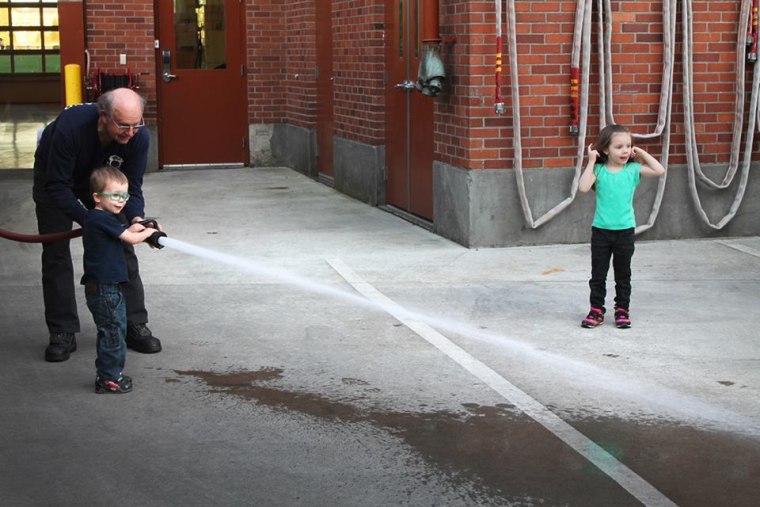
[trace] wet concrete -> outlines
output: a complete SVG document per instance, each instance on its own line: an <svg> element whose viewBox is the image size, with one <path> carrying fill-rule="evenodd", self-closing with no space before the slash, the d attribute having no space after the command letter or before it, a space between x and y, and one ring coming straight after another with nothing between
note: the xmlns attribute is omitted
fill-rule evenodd
<svg viewBox="0 0 760 507"><path fill-rule="evenodd" d="M468 326L458 332L437 328L464 356L454 358L388 313L171 250L138 249L153 330L165 347L159 355L128 354L126 371L136 382L131 394L112 397L93 394L95 331L80 290L77 295L82 325L78 349L66 363L50 364L42 360L46 339L39 282L39 245L0 241L0 489L2 506L88 505L459 506L629 506L643 503L588 458L623 464L666 499L649 505L754 507L760 497L760 349L754 316L760 303L760 237L638 243L634 259L633 328L621 331L608 324L590 331L578 326L587 309L588 245L467 250L380 210L368 207L287 169L270 168L156 173L145 177L150 216L157 216L171 237L287 271L331 289L357 293L326 259L340 258L368 284L405 308ZM6 172L0 179L0 227L29 233L35 230L30 177ZM587 438L587 454L576 451L525 410L525 400L506 394L462 365L475 360ZM72 243L76 270L81 270L81 243Z"/></svg>
<svg viewBox="0 0 760 507"><path fill-rule="evenodd" d="M363 409L347 400L331 400L318 393L292 391L276 386L285 373L276 367L250 372L176 371L178 378L193 377L202 381L209 393L242 398L253 403L286 412L298 413L339 425L367 422L393 435L412 448L421 459L447 477L450 482L471 488L470 499L474 504L525 505L597 505L601 497L610 505L641 505L606 476L509 404L486 406L464 403L459 411L401 412ZM617 459L628 464L679 505L753 505L760 496L760 486L754 479L760 477L760 440L727 433L708 432L656 421L648 424L601 417L590 420L573 420L572 424ZM367 386L367 382L357 379L341 379L345 384ZM685 475L693 482L687 490L682 487ZM173 377L166 382L181 382ZM371 401L371 391L364 398Z"/></svg>

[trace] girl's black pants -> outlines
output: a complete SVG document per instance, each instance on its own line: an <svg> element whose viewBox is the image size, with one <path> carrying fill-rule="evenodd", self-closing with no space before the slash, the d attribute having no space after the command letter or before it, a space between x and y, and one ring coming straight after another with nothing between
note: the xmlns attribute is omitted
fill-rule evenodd
<svg viewBox="0 0 760 507"><path fill-rule="evenodd" d="M615 282L615 306L629 309L631 290L631 261L634 251L634 228L619 230L611 230L592 227L591 248L591 261L592 267L591 278L589 282L590 292L590 306L598 308L605 308L606 288L606 281L611 259L613 267Z"/></svg>

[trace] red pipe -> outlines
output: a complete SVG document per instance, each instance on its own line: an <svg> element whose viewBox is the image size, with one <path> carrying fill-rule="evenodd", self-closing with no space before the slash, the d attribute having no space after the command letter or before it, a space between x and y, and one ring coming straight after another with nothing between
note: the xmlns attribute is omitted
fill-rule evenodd
<svg viewBox="0 0 760 507"><path fill-rule="evenodd" d="M758 0L753 0L751 17L752 31L752 43L750 51L748 55L748 60L752 62L757 61L758 35L758 11L760 3Z"/></svg>
<svg viewBox="0 0 760 507"><path fill-rule="evenodd" d="M423 43L441 43L441 38L439 32L439 0L424 0L423 9Z"/></svg>
<svg viewBox="0 0 760 507"><path fill-rule="evenodd" d="M10 231L4 229L0 229L0 237L14 241L29 243L45 243L74 238L78 237L82 235L82 228L73 230L55 233L36 235L21 234Z"/></svg>
<svg viewBox="0 0 760 507"><path fill-rule="evenodd" d="M570 131L570 135L578 135L579 133L580 99L579 86L580 73L577 67L571 67L570 88L570 102L571 108Z"/></svg>
<svg viewBox="0 0 760 507"><path fill-rule="evenodd" d="M501 83L502 61L502 37L497 35L496 40L495 81L495 109L496 113L500 114L504 113L504 103L501 94Z"/></svg>

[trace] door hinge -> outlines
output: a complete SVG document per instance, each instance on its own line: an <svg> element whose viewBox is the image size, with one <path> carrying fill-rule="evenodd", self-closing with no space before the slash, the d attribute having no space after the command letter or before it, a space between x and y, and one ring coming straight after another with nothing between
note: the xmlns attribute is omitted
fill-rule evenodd
<svg viewBox="0 0 760 507"><path fill-rule="evenodd" d="M245 136L242 136L241 139L241 148L244 149L245 149L246 145L246 141Z"/></svg>
<svg viewBox="0 0 760 507"><path fill-rule="evenodd" d="M245 75L245 68L244 64L241 64L240 67L240 75L241 77Z"/></svg>

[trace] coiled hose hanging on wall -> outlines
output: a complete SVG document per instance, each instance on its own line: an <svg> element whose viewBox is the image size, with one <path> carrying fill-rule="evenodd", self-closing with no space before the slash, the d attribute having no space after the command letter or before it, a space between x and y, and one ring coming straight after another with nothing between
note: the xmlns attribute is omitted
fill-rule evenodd
<svg viewBox="0 0 760 507"><path fill-rule="evenodd" d="M744 114L744 78L746 51L742 29L756 20L750 20L750 11L757 7L757 0L745 0L742 5L738 26L736 88L737 95L734 122L734 136L731 147L731 160L723 182L718 184L709 179L700 167L696 142L692 101L693 64L692 57L693 42L691 29L693 24L692 0L685 0L682 14L683 26L683 54L684 104L687 141L686 149L690 190L700 218L711 227L719 230L734 217L745 193L751 159L753 139L756 126L760 126L760 108L757 103L760 90L760 66L755 66L751 91L748 130L742 165L742 175L736 196L727 215L715 225L710 221L701 203L696 185L696 177L712 189L723 189L730 185L737 169ZM578 182L582 169L588 113L588 97L591 14L592 0L577 0L571 69L574 74L581 68L579 138L578 158L569 196L535 221L526 193L522 162L522 147L517 56L515 0L508 0L507 25L510 68L515 159L514 166L521 205L526 222L535 229L552 219L573 202L577 192ZM637 138L647 139L663 135L661 162L667 166L670 143L670 123L671 119L676 17L677 0L664 0L663 5L663 69L657 125L653 133L632 135ZM600 90L600 128L607 122L614 123L611 55L611 37L611 5L610 0L598 0L600 17L599 34L600 69L603 69ZM647 223L636 227L636 234L648 229L655 223L664 192L666 178L664 174L659 180L657 192ZM582 68L579 61L582 54L583 58Z"/></svg>
<svg viewBox="0 0 760 507"><path fill-rule="evenodd" d="M577 193L585 149L586 125L588 113L588 88L590 56L591 0L579 0L577 5L574 44L574 56L577 45L582 44L583 64L582 70L580 99L579 142L575 172L571 187L570 195L534 221L530 204L527 198L522 163L522 146L520 112L519 79L517 60L516 23L515 0L508 0L507 19L508 47L510 56L509 61L511 85L513 129L514 168L517 180L518 193L525 218L530 227L535 229L552 219L573 202ZM586 35L579 38L579 32Z"/></svg>
<svg viewBox="0 0 760 507"><path fill-rule="evenodd" d="M721 183L716 183L705 175L700 164L696 136L692 103L693 89L693 36L692 32L693 20L692 0L685 0L682 14L683 36L683 47L684 113L686 133L686 148L689 186L692 197L697 207L697 213L704 223L714 229L722 229L736 214L745 194L749 172L756 123L758 119L758 94L760 83L760 65L755 64L753 72L747 132L741 164L741 178L733 201L727 214L715 224L710 220L701 202L696 183L697 178L709 187L715 189L725 189L731 184L739 166L740 148L744 118L744 84L746 53L746 45L743 28L748 25L752 0L743 1L738 25L735 92L736 97L733 132L729 165Z"/></svg>
<svg viewBox="0 0 760 507"><path fill-rule="evenodd" d="M519 85L517 67L516 37L514 0L509 0L508 32L509 36L510 66L512 86L515 161L514 165L521 204L526 221L534 230L553 218L572 203L577 194L578 183L583 167L588 114L588 96L590 64L592 0L579 0L577 4L571 63L573 71L573 87L577 78L577 69L580 69L580 108L577 129L579 139L577 161L570 195L535 221L527 196L522 165L519 99ZM663 68L657 128L651 134L633 134L641 139L659 136L666 131L662 159L666 165L670 145L669 124L672 101L672 80L675 55L675 0L667 0L663 13L663 31L665 42L663 53ZM604 127L606 121L615 122L612 113L612 84L611 57L605 57L605 53L611 55L611 30L604 30L604 23L611 27L611 6L608 0L604 8L599 0L599 45L600 69L604 69L600 91L600 128ZM636 228L637 234L651 227L656 219L664 193L665 176L660 178L654 202L647 223ZM602 19L602 12L606 12L606 17ZM575 118L572 126L575 133Z"/></svg>
<svg viewBox="0 0 760 507"><path fill-rule="evenodd" d="M676 0L663 0L663 47L662 62L663 62L657 123L653 132L642 134L632 132L633 138L650 139L662 136L662 149L660 161L667 168L670 148L670 122L672 107L673 83L673 75L675 64ZM610 0L598 0L599 22L598 28L599 44L599 68L603 69L600 90L600 130L608 123L613 124L617 123L614 117L612 57L612 9ZM638 234L651 228L656 220L661 204L667 179L667 170L658 180L657 190L647 222L636 227L635 233Z"/></svg>

